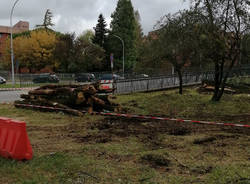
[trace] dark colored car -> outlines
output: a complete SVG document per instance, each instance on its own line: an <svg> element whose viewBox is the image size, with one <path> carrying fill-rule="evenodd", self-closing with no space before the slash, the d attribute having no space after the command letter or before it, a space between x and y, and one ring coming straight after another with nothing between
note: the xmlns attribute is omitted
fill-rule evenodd
<svg viewBox="0 0 250 184"><path fill-rule="evenodd" d="M59 82L59 78L54 74L42 74L38 76L33 79L33 82L36 83L57 83Z"/></svg>
<svg viewBox="0 0 250 184"><path fill-rule="evenodd" d="M77 82L94 82L95 80L95 75L93 74L87 73L83 73L81 74L77 74L75 80Z"/></svg>
<svg viewBox="0 0 250 184"><path fill-rule="evenodd" d="M112 74L104 74L98 79L101 80L114 80L112 79L117 80L119 80L124 79L124 78L116 74L113 74L113 77Z"/></svg>
<svg viewBox="0 0 250 184"><path fill-rule="evenodd" d="M4 78L0 76L0 84L5 84L6 83L6 79L4 79Z"/></svg>

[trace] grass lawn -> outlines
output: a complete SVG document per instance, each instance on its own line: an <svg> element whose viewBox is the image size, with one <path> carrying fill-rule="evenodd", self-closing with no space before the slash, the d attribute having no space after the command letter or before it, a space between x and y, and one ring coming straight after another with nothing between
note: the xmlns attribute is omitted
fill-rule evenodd
<svg viewBox="0 0 250 184"><path fill-rule="evenodd" d="M14 86L10 83L6 84L0 84L0 89L3 88L26 88L37 87L45 85L57 84L59 83L36 83L28 82L30 83L21 82L21 83L17 81L16 80L16 84ZM67 84L65 85L71 84L75 84L75 82L69 81L61 81L60 84L62 85Z"/></svg>
<svg viewBox="0 0 250 184"><path fill-rule="evenodd" d="M17 82L14 86L11 84L0 84L0 88L17 88L32 87L36 87L40 85L38 84L21 84Z"/></svg>
<svg viewBox="0 0 250 184"><path fill-rule="evenodd" d="M150 120L142 120L111 117L94 116L74 117L62 113L42 112L16 108L11 105L0 105L0 116L9 117L20 120L24 120L27 124L27 130L35 156L31 161L21 162L0 158L0 184L29 184L62 183L69 184L73 183L100 184L197 184L250 184L250 128L230 127ZM123 108L123 112L135 114L155 115L167 117L186 118L196 120L201 120L250 124L250 93L237 95L224 95L220 103L214 103L210 101L211 95L207 94L198 94L194 88L185 88L184 95L179 95L177 90L172 90L149 93L139 93L131 95L120 95L116 97L115 101L120 103Z"/></svg>

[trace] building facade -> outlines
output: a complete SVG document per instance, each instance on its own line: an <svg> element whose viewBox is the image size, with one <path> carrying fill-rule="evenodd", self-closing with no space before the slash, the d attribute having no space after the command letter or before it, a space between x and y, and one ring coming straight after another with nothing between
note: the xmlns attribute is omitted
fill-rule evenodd
<svg viewBox="0 0 250 184"><path fill-rule="evenodd" d="M0 26L0 59L2 55L4 50L6 47L6 41L11 32L11 27L7 26ZM19 21L18 23L13 26L13 34L18 33L24 32L29 30L29 22L23 21Z"/></svg>

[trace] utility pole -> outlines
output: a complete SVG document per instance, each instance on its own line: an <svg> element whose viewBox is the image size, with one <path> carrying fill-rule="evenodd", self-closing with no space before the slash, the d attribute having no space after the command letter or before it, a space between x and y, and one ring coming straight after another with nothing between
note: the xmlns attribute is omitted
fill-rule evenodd
<svg viewBox="0 0 250 184"><path fill-rule="evenodd" d="M13 6L12 7L10 17L10 24L11 32L10 30L11 38L10 40L11 44L10 42L11 46L11 58L12 74L12 83L13 87L15 86L15 82L14 71L14 58L13 43L13 31L12 18L15 5L17 4L19 0L16 0Z"/></svg>

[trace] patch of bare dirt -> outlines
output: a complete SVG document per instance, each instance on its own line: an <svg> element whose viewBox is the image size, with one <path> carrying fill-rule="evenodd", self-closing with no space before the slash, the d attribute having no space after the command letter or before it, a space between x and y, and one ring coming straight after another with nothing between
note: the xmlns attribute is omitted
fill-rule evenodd
<svg viewBox="0 0 250 184"><path fill-rule="evenodd" d="M86 129L92 131L86 131L89 132L85 135L74 133L74 129L78 129L81 127L70 127L72 132L68 135L78 142L86 142L105 143L128 137L133 136L137 137L142 142L151 146L155 148L163 146L162 140L159 138L161 134L165 134L177 136L183 136L198 133L203 133L208 136L202 140L197 140L197 144L211 143L215 140L220 139L225 139L222 134L221 137L209 137L209 135L212 131L214 135L216 133L226 132L233 133L235 137L239 137L243 135L250 135L250 129L245 128L233 127L228 127L212 125L195 124L189 123L184 123L169 121L150 120L134 119L115 117L106 117L104 120L88 124ZM174 150L175 145L172 145Z"/></svg>
<svg viewBox="0 0 250 184"><path fill-rule="evenodd" d="M39 125L35 126L27 126L27 131L31 132L34 131L39 131L54 132L68 131L72 131L77 130L84 128L84 126L83 125L79 125L75 123L70 123L72 124L61 126L43 126Z"/></svg>
<svg viewBox="0 0 250 184"><path fill-rule="evenodd" d="M204 144L212 142L216 140L216 138L214 137L206 137L204 138L196 139L192 142L195 144Z"/></svg>
<svg viewBox="0 0 250 184"><path fill-rule="evenodd" d="M232 139L234 141L238 139L239 139L240 135L236 134L231 135L215 134L216 135L212 135L201 138L198 138L194 139L193 144L203 145L212 144L216 144L218 146L222 147L226 146L226 143L225 142L229 143L230 139Z"/></svg>
<svg viewBox="0 0 250 184"><path fill-rule="evenodd" d="M148 122L147 120L133 119L113 117L108 117L101 121L89 125L88 129L94 130L98 129L98 132L93 133L83 137L78 137L78 140L85 142L108 142L117 139L126 138L130 136L134 136L138 138L142 142L150 145L154 148L155 147L162 147L162 142L158 135L163 134L161 133L172 135L187 135L191 133L191 129L187 126L180 126L182 125L175 126L169 125L169 122L153 121ZM100 141L100 139L104 139L104 141Z"/></svg>
<svg viewBox="0 0 250 184"><path fill-rule="evenodd" d="M159 154L148 154L141 156L141 160L143 163L147 163L151 165L151 166L155 168L160 167L169 167L169 166L171 162L165 155Z"/></svg>
<svg viewBox="0 0 250 184"><path fill-rule="evenodd" d="M96 134L89 134L85 136L78 135L72 136L75 140L76 138L76 141L80 143L83 142L83 143L88 142L100 143L104 143L111 142L112 140L112 139L111 135L110 135L103 133L100 133Z"/></svg>
<svg viewBox="0 0 250 184"><path fill-rule="evenodd" d="M30 135L36 137L37 141L44 139L50 144L67 140L76 143L74 144L83 143L105 143L117 141L120 141L129 137L135 137L146 146L152 150L155 150L168 147L172 150L182 149L177 145L171 142L166 142L162 135L171 135L178 136L178 139L186 135L199 134L203 134L204 138L194 140L193 144L205 145L209 145L223 147L235 142L239 137L248 136L250 135L250 128L232 127L197 124L176 122L172 121L146 120L115 117L107 117L101 121L92 122L85 124L72 123L68 125L51 127L53 126L28 126L27 129ZM225 135L222 133L230 133L230 135Z"/></svg>
<svg viewBox="0 0 250 184"><path fill-rule="evenodd" d="M222 119L224 121L233 121L237 123L250 123L250 114L241 114L237 115L229 115L221 117L219 118Z"/></svg>
<svg viewBox="0 0 250 184"><path fill-rule="evenodd" d="M197 166L193 168L191 168L191 172L197 174L203 174L201 175L209 173L212 171L213 167L211 166Z"/></svg>

